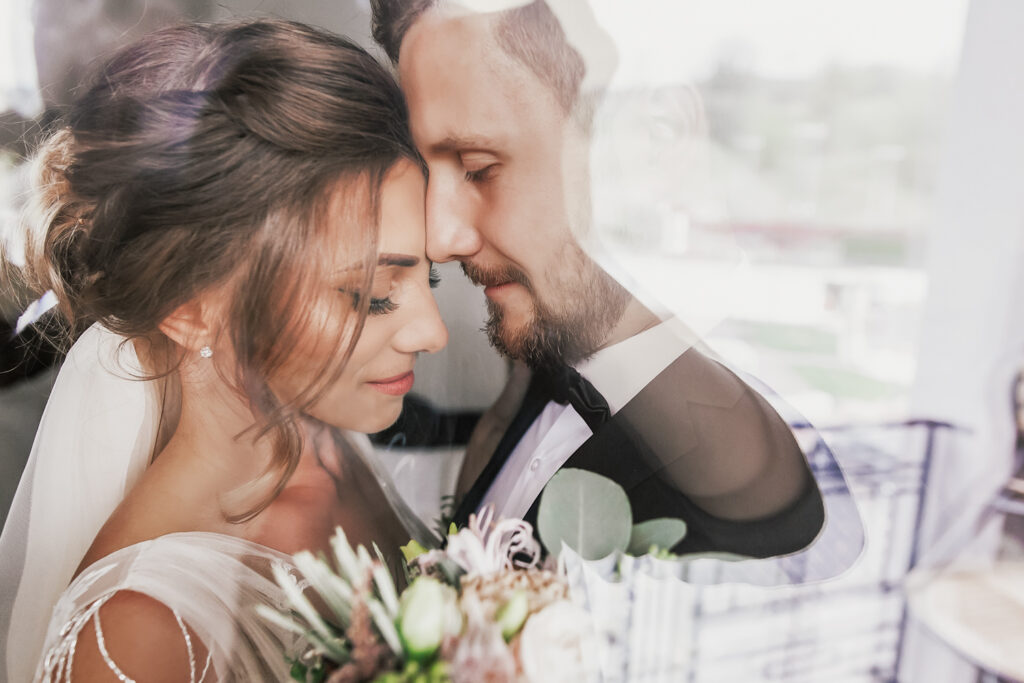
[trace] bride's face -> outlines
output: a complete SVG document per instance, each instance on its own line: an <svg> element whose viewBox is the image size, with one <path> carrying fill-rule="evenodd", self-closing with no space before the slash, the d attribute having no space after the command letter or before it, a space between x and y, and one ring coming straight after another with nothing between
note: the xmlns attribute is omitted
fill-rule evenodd
<svg viewBox="0 0 1024 683"><path fill-rule="evenodd" d="M391 169L381 187L379 257L370 291L369 311L361 334L341 375L307 411L314 418L337 427L368 433L379 431L391 425L400 415L403 396L413 388L415 359L420 352L435 352L447 343L447 333L431 291L430 264L425 254L424 178L414 163L402 160ZM285 393L313 383L324 367L338 351L336 341L354 321L353 300L363 296L352 283L362 281L362 274L348 264L329 285L332 290L318 307L321 324L303 338L293 352L282 382Z"/></svg>

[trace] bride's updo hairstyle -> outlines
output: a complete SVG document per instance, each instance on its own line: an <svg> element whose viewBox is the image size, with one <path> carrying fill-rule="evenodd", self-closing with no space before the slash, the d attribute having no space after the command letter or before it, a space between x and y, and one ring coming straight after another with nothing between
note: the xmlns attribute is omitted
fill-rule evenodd
<svg viewBox="0 0 1024 683"><path fill-rule="evenodd" d="M400 159L419 159L409 133L404 98L390 74L361 48L344 39L297 23L262 19L245 23L176 26L156 32L114 54L32 158L34 185L27 209L27 285L36 292L54 291L70 342L95 321L131 340L142 341L172 360L156 374L173 371L184 353L159 332L159 324L176 309L214 286L231 285L230 310L224 328L238 361L236 377L227 378L251 403L259 432L274 440L275 462L282 469L278 492L297 463L302 444L297 418L340 373L362 329L370 297L358 297L334 357L317 382L286 401L274 395L267 382L282 368L298 338L318 323L310 314L316 297L323 296L325 278L345 264L323 262L327 224L337 222L340 191L344 247L350 263L366 264L354 286L368 292L376 259L380 185L387 171Z"/></svg>

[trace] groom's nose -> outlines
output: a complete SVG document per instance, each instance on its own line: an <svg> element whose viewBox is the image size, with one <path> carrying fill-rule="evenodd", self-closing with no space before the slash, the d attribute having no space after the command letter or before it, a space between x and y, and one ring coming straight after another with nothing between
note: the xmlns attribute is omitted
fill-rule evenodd
<svg viewBox="0 0 1024 683"><path fill-rule="evenodd" d="M431 174L426 193L426 252L429 259L435 262L445 262L473 256L482 248L484 242L474 224L480 201L475 189L456 173L442 174Z"/></svg>

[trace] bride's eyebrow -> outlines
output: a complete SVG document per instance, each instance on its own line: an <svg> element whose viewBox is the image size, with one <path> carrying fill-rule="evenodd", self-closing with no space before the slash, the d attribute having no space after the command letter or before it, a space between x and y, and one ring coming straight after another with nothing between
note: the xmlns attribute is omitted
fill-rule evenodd
<svg viewBox="0 0 1024 683"><path fill-rule="evenodd" d="M420 262L420 258L416 256L410 255L390 253L384 253L379 256L378 261L378 266L414 267Z"/></svg>
<svg viewBox="0 0 1024 683"><path fill-rule="evenodd" d="M406 268L415 266L421 261L418 256L394 253L383 253L378 258L377 266L394 266ZM337 273L347 273L363 269L365 261L340 268Z"/></svg>

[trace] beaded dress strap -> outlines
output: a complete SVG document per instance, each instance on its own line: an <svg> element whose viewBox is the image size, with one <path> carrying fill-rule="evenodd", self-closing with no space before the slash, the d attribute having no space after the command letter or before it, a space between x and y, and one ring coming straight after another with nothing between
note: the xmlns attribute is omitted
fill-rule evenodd
<svg viewBox="0 0 1024 683"><path fill-rule="evenodd" d="M95 601L84 610L67 622L61 630L61 638L53 648L46 655L42 680L46 683L72 683L72 668L78 637L83 627L92 619L97 641L98 649L104 661L115 676L124 683L136 683L134 679L126 675L112 658L107 649L100 618L99 609L114 595L109 595ZM208 651L203 669L197 680L196 673L196 663L191 635L177 610L171 609L185 641L189 657L190 683L203 683L209 671L213 654Z"/></svg>

